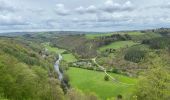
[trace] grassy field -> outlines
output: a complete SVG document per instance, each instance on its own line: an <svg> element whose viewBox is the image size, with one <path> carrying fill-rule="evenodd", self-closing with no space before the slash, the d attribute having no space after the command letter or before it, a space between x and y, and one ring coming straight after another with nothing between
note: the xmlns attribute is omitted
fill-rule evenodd
<svg viewBox="0 0 170 100"><path fill-rule="evenodd" d="M135 35L144 35L146 33L143 33L135 31L133 32L116 32L110 33L106 33L92 34L86 34L86 38L91 39L93 39L97 37L107 36L111 36L113 34L122 34L123 35L124 34L133 35L137 36Z"/></svg>
<svg viewBox="0 0 170 100"><path fill-rule="evenodd" d="M43 43L42 45L46 48L51 52L62 53L66 50L63 49L61 49L54 47L52 47L48 44L50 43Z"/></svg>
<svg viewBox="0 0 170 100"><path fill-rule="evenodd" d="M70 68L67 73L69 73L68 74L70 78L70 82L72 87L77 88L85 92L93 92L97 94L97 95L103 99L114 97L120 94L126 97L134 90L134 86L136 85L130 85L118 83L114 82L110 80L111 81L105 81L104 78L105 74L102 72L93 71L77 68L70 67ZM111 75L121 82L127 83L130 84L135 84L137 80L135 79L120 75L111 73Z"/></svg>
<svg viewBox="0 0 170 100"><path fill-rule="evenodd" d="M140 32L135 31L133 32L126 32L123 34L134 35L144 35L146 33L142 33Z"/></svg>
<svg viewBox="0 0 170 100"><path fill-rule="evenodd" d="M104 34L101 33L99 34L86 34L86 38L91 39L93 39L97 37L107 36L111 36L113 34L111 33L102 33Z"/></svg>
<svg viewBox="0 0 170 100"><path fill-rule="evenodd" d="M73 54L72 53L64 54L63 54L62 53L67 50L63 49L61 49L54 47L49 46L49 44L47 43L45 43L43 44L45 48L47 48L50 52L54 52L59 54L62 54L62 56L63 56L63 60L65 60L67 62L75 62L77 60Z"/></svg>
<svg viewBox="0 0 170 100"><path fill-rule="evenodd" d="M116 49L123 48L127 46L131 46L136 44L138 44L132 41L117 41L119 42L114 42L108 45L104 46L98 49L101 51L103 51L109 48Z"/></svg>
<svg viewBox="0 0 170 100"><path fill-rule="evenodd" d="M141 41L145 39L150 39L154 38L161 37L161 35L157 33L153 33L151 32L146 34L140 35L134 35L132 36L132 40L137 41Z"/></svg>
<svg viewBox="0 0 170 100"><path fill-rule="evenodd" d="M74 55L70 53L71 54L62 54L64 60L68 62L73 62L77 61L77 60Z"/></svg>

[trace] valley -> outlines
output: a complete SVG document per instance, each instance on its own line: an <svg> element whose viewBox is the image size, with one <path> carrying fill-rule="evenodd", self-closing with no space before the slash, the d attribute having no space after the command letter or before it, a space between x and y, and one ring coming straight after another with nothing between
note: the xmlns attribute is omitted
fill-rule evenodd
<svg viewBox="0 0 170 100"><path fill-rule="evenodd" d="M51 100L79 100L79 98L88 98L84 100L116 100L115 98L121 97L127 100L136 100L136 97L140 97L145 90L145 86L151 87L155 85L151 83L147 83L150 78L156 78L157 84L161 84L166 87L170 84L166 80L162 80L163 84L159 83L160 77L152 77L152 74L160 74L169 81L169 62L170 58L169 54L170 46L169 35L165 35L158 32L162 29L155 29L153 34L149 33L153 30L138 31L112 32L114 33L76 34L72 35L64 34L60 35L56 33L26 34L19 36L12 37L10 36L0 37L0 63L1 75L0 88L3 92L0 91L0 97L9 99L16 98L13 100L21 100L21 98L29 99L32 95L32 98L37 98L37 100L46 100L44 96ZM35 95L31 93L41 90L43 88L48 91L42 91L42 93ZM23 88L25 90L18 92L15 95L8 92L18 91ZM10 85L5 86L4 82L7 84L14 84L9 89L5 89ZM161 72L156 72L158 68ZM23 87L18 87L18 85L23 85ZM166 88L163 94L166 92L168 88ZM27 95L23 96L25 92ZM18 70L24 70L22 72ZM72 98L78 98L76 99L70 99ZM141 81L144 82L142 85ZM30 74L23 74L28 73Z"/></svg>
<svg viewBox="0 0 170 100"><path fill-rule="evenodd" d="M0 0L0 100L170 100L170 11L170 0Z"/></svg>

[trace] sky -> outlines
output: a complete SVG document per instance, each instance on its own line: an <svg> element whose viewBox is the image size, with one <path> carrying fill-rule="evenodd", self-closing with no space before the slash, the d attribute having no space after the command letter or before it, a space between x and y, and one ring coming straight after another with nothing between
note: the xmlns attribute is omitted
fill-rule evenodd
<svg viewBox="0 0 170 100"><path fill-rule="evenodd" d="M170 27L170 0L0 0L0 32L11 32L34 31L86 31L105 32L112 31L129 30L152 29L150 28Z"/></svg>

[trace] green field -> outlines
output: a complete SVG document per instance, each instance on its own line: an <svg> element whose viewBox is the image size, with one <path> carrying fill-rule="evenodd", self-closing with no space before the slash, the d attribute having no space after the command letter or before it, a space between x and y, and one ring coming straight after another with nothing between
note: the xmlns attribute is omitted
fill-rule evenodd
<svg viewBox="0 0 170 100"><path fill-rule="evenodd" d="M108 45L104 46L98 49L101 51L103 51L110 48L115 49L123 48L127 46L131 46L136 44L138 44L132 41L117 41L119 42L114 42Z"/></svg>
<svg viewBox="0 0 170 100"><path fill-rule="evenodd" d="M97 37L107 36L111 36L113 34L111 33L101 33L97 34L86 34L86 38L91 39L93 39Z"/></svg>
<svg viewBox="0 0 170 100"><path fill-rule="evenodd" d="M77 60L74 55L70 53L71 54L62 54L63 58L66 62L73 62L77 61Z"/></svg>
<svg viewBox="0 0 170 100"><path fill-rule="evenodd" d="M85 38L92 39L93 39L97 37L107 36L111 36L113 34L122 34L123 35L124 34L133 35L137 36L135 35L144 35L146 33L143 33L135 31L133 32L119 32L105 33L100 33L96 34L98 33L94 34L88 34L84 35L87 37Z"/></svg>
<svg viewBox="0 0 170 100"><path fill-rule="evenodd" d="M42 45L46 48L51 52L59 53L63 53L65 51L67 50L56 48L57 47L52 47L48 44L50 43L43 43Z"/></svg>
<svg viewBox="0 0 170 100"><path fill-rule="evenodd" d="M140 32L135 31L133 32L126 32L123 34L134 35L144 35L146 33L142 33Z"/></svg>
<svg viewBox="0 0 170 100"><path fill-rule="evenodd" d="M128 84L117 83L110 80L111 81L105 81L104 78L105 74L102 72L100 72L88 70L77 68L70 67L68 71L67 72L70 78L71 87L72 85L75 88L77 88L85 92L93 92L97 94L97 95L103 99L114 97L120 94L124 96L124 97L128 97L129 93L130 95L134 89L134 86L136 85L127 85L130 84L135 84L137 80L135 79L120 75L111 73L111 75L121 82L126 83Z"/></svg>
<svg viewBox="0 0 170 100"><path fill-rule="evenodd" d="M50 52L54 52L59 54L62 54L62 56L63 56L63 60L65 60L67 62L75 62L77 60L73 54L72 53L64 54L63 54L62 53L67 50L63 49L60 49L55 47L51 47L48 43L45 43L43 44L45 48L47 48Z"/></svg>

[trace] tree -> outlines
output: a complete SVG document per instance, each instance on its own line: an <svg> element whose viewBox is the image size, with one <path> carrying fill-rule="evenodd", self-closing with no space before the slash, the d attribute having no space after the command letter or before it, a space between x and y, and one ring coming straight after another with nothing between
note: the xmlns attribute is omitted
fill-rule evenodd
<svg viewBox="0 0 170 100"><path fill-rule="evenodd" d="M131 61L137 63L138 63L143 59L145 55L145 51L141 50L138 48L133 48L129 50L128 50L125 55L124 58L126 60Z"/></svg>
<svg viewBox="0 0 170 100"><path fill-rule="evenodd" d="M170 75L169 71L168 71L163 68L158 67L158 68L151 69L150 71L146 73L148 75L140 77L139 84L138 82L136 94L138 100L168 100L170 97Z"/></svg>
<svg viewBox="0 0 170 100"><path fill-rule="evenodd" d="M117 95L117 100L122 100L123 99L122 95L118 94L120 95Z"/></svg>
<svg viewBox="0 0 170 100"><path fill-rule="evenodd" d="M105 81L109 81L109 76L107 75L105 75L104 79Z"/></svg>
<svg viewBox="0 0 170 100"><path fill-rule="evenodd" d="M81 91L77 89L72 89L74 88L70 89L69 90L67 94L66 93L67 100L99 100L99 99L96 95L95 93L90 93L92 92L88 93L84 93Z"/></svg>

